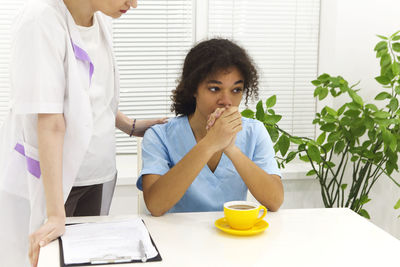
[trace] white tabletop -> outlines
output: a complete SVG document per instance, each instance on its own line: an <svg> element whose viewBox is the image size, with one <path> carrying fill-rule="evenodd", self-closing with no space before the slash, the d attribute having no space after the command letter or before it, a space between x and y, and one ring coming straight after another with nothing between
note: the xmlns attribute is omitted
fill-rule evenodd
<svg viewBox="0 0 400 267"><path fill-rule="evenodd" d="M145 266L238 266L242 267L259 266L308 266L394 266L398 267L400 260L400 241L349 209L305 209L283 210L274 213L270 211L264 219L270 224L266 231L254 236L236 236L224 233L214 226L214 220L223 217L223 212L187 213L181 213L167 214L161 217L146 216L142 217L163 259L161 262L147 262ZM39 267L60 267L58 242L54 241L42 249L39 258ZM79 222L117 220L125 217L113 217L90 217L74 218L69 222ZM119 264L106 266L137 266L137 263L123 265Z"/></svg>

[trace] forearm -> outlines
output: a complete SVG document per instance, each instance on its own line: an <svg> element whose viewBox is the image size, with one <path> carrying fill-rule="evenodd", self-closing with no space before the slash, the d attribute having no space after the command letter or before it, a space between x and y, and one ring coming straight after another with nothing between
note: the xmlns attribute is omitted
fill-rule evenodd
<svg viewBox="0 0 400 267"><path fill-rule="evenodd" d="M130 135L131 131L132 131L133 121L133 120L128 117L124 114L122 112L118 111L117 113L116 120L116 127L126 134Z"/></svg>
<svg viewBox="0 0 400 267"><path fill-rule="evenodd" d="M241 152L239 148L233 147L229 152L225 152L232 162L241 177L254 197L263 205L267 207L270 211L277 211L283 202L284 195L283 190L283 186L280 177L276 175L272 175L267 173L259 167L245 155Z"/></svg>
<svg viewBox="0 0 400 267"><path fill-rule="evenodd" d="M150 212L155 216L161 216L175 205L180 200L194 180L214 153L212 149L205 143L203 139L171 169L163 176L159 176L157 180L145 189L145 183L143 185L146 204ZM146 182L150 182L151 176L145 178L150 180L146 181Z"/></svg>
<svg viewBox="0 0 400 267"><path fill-rule="evenodd" d="M65 218L64 202L63 195L62 170L62 160L65 131L65 123L63 114L38 114L38 142L40 165L46 200L47 214L48 218L53 216Z"/></svg>

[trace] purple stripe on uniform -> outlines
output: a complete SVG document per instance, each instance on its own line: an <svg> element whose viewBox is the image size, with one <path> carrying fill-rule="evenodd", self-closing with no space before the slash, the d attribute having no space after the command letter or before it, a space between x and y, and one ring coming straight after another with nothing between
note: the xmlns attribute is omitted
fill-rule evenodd
<svg viewBox="0 0 400 267"><path fill-rule="evenodd" d="M25 151L24 146L18 143L17 143L14 149L18 152L24 156L25 156L27 164L27 168L30 173L37 178L40 178L41 174L40 166L40 162L25 155Z"/></svg>
<svg viewBox="0 0 400 267"><path fill-rule="evenodd" d="M80 60L88 62L90 66L89 71L89 75L90 81L91 81L94 70L94 66L89 56L86 51L85 51L81 48L78 46L71 40L71 43L73 47L75 57Z"/></svg>

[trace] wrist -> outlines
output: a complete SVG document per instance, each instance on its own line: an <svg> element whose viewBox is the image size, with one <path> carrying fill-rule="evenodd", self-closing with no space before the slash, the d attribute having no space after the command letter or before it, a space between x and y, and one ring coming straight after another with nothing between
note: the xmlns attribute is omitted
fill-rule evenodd
<svg viewBox="0 0 400 267"><path fill-rule="evenodd" d="M240 151L240 149L235 145L230 145L232 146L228 146L224 151L224 154L230 158L235 154L239 153Z"/></svg>
<svg viewBox="0 0 400 267"><path fill-rule="evenodd" d="M205 137L199 141L197 145L205 154L210 156L210 157L219 150L218 147L217 147L213 145L212 144L207 136Z"/></svg>

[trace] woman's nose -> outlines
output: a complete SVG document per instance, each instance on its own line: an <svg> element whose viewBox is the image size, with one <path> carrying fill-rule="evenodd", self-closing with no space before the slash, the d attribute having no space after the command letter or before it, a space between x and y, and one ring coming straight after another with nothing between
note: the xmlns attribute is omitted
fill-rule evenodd
<svg viewBox="0 0 400 267"><path fill-rule="evenodd" d="M130 6L134 8L138 7L137 6L137 0L130 0L128 1Z"/></svg>
<svg viewBox="0 0 400 267"><path fill-rule="evenodd" d="M218 103L220 105L226 107L230 107L232 104L232 102L228 94L226 94L222 93L220 96Z"/></svg>

